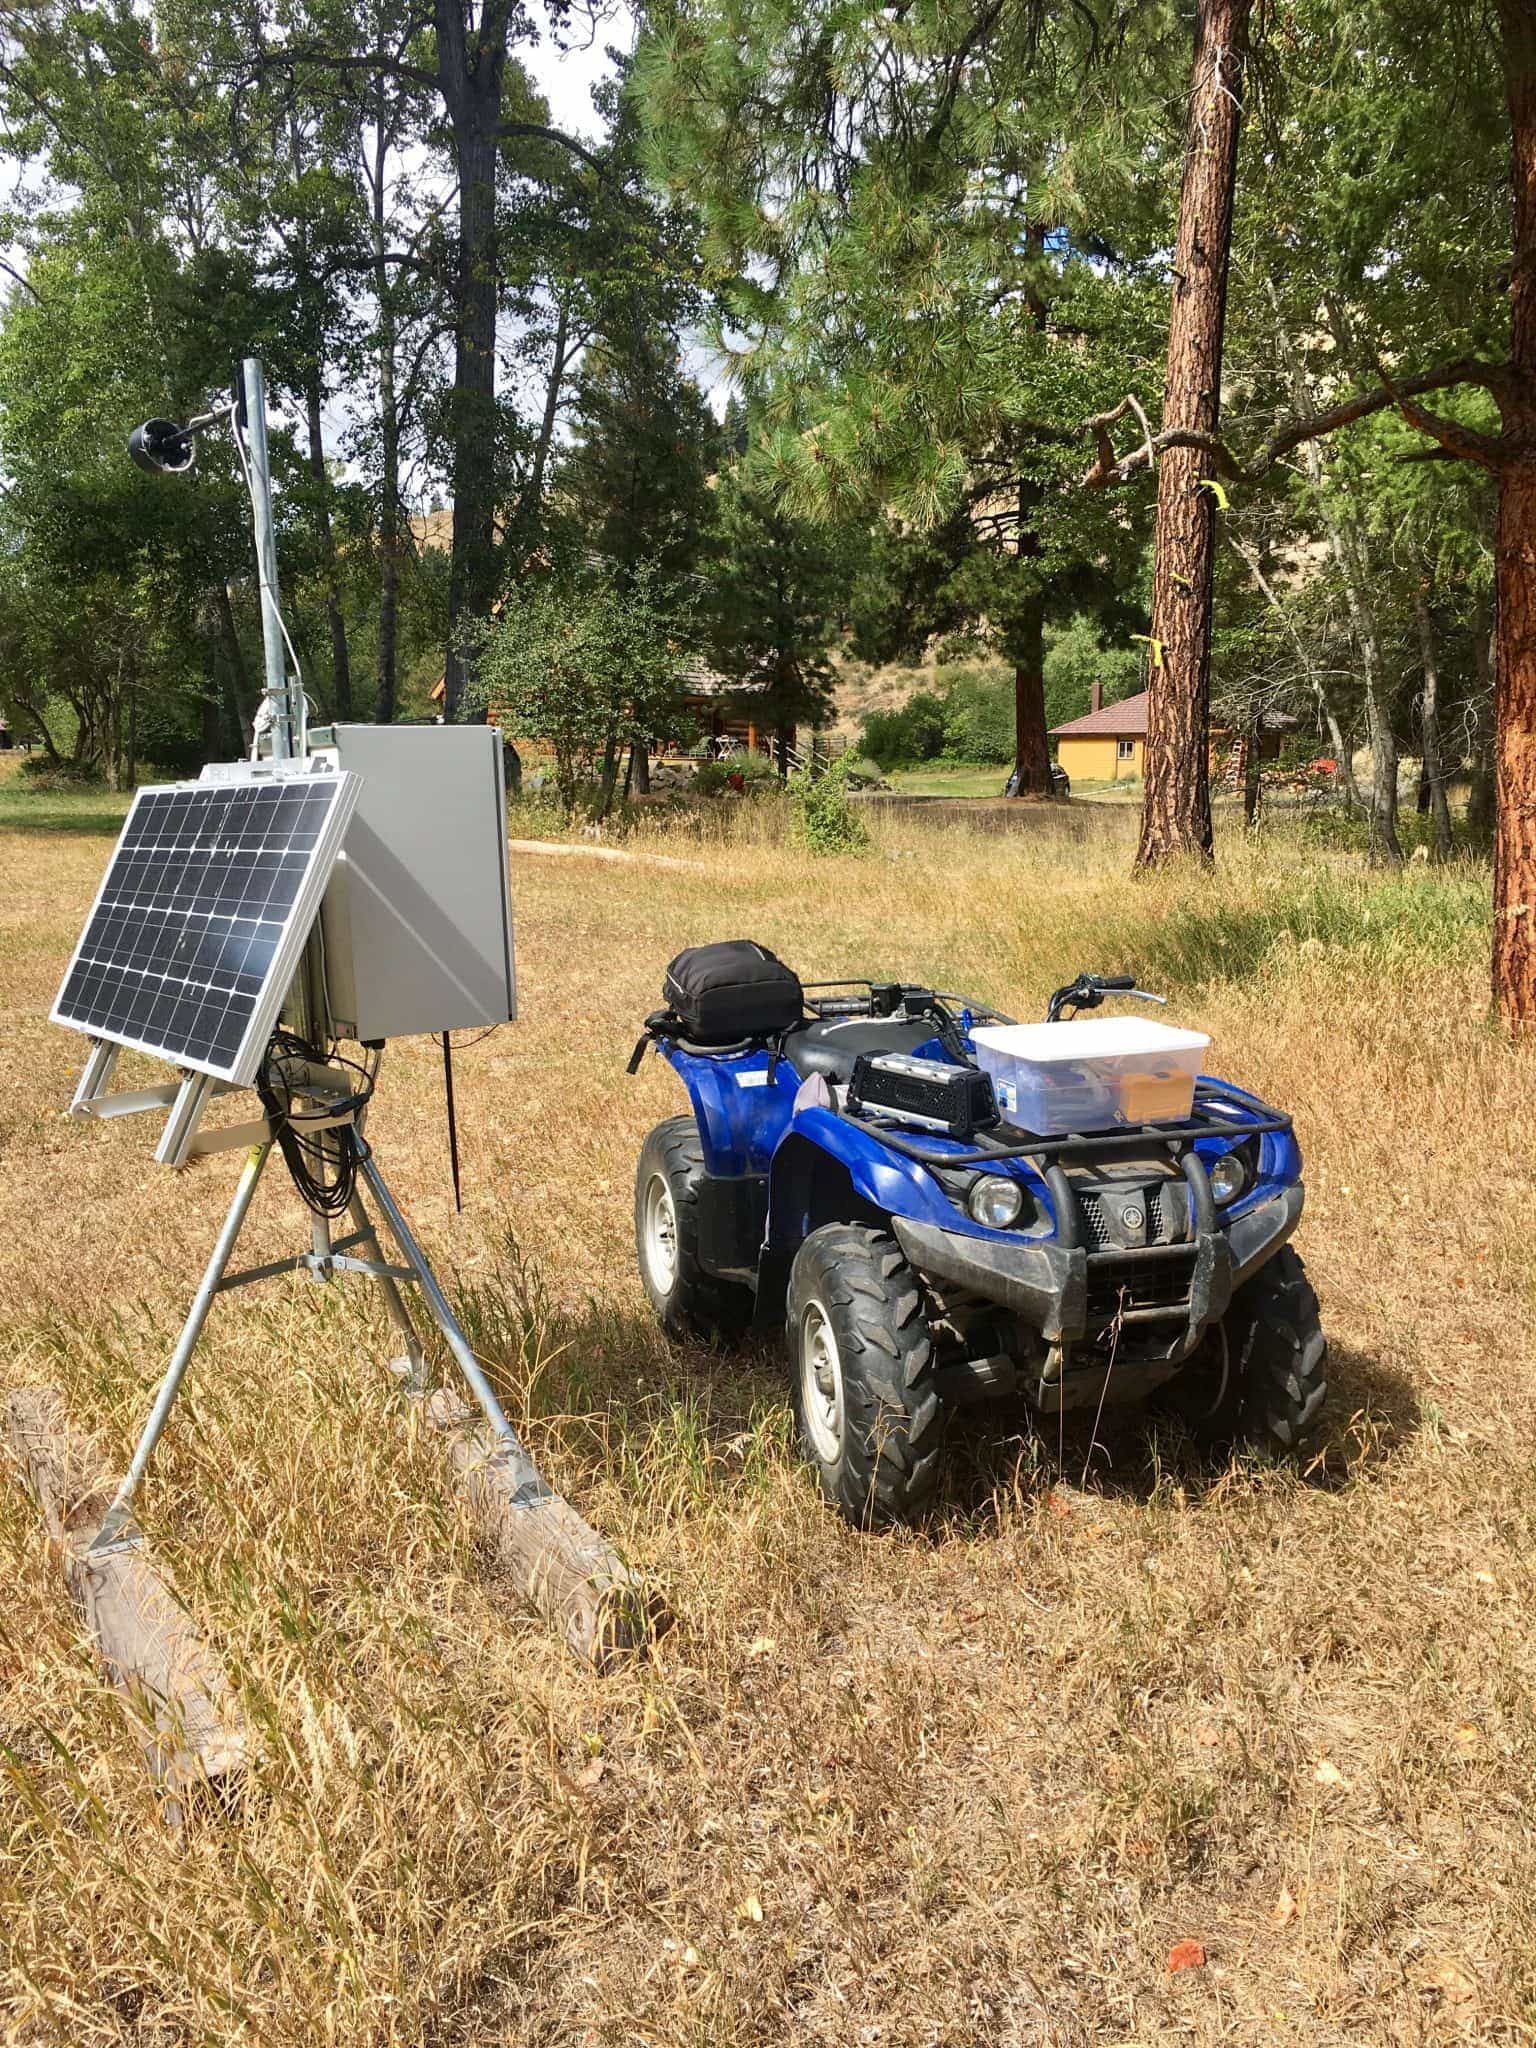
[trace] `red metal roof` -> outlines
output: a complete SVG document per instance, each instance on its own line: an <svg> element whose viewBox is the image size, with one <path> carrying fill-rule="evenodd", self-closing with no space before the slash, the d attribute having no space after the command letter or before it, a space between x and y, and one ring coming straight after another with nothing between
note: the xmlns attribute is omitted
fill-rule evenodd
<svg viewBox="0 0 1536 2048"><path fill-rule="evenodd" d="M1051 737L1093 736L1146 737L1148 693L1143 691L1052 729Z"/></svg>

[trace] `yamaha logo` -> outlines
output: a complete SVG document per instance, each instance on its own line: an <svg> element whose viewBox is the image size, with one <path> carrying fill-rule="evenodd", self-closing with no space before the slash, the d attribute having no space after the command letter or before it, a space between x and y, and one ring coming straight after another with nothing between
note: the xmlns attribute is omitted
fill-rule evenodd
<svg viewBox="0 0 1536 2048"><path fill-rule="evenodd" d="M1138 1230L1143 1226L1145 1219L1143 1210L1139 1207L1129 1206L1121 1212L1121 1221L1127 1229Z"/></svg>

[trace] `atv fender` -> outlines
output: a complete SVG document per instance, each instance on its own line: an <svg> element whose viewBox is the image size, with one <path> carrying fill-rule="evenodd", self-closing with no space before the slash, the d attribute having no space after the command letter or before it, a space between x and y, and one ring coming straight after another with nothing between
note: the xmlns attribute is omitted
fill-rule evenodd
<svg viewBox="0 0 1536 2048"><path fill-rule="evenodd" d="M955 1223L955 1209L925 1168L902 1158L822 1106L808 1105L796 1113L774 1155L769 1178L768 1224L758 1274L758 1319L769 1323L782 1312L790 1266L801 1243L813 1230L832 1222L861 1223L889 1232L895 1216L918 1216L937 1226Z"/></svg>
<svg viewBox="0 0 1536 2048"><path fill-rule="evenodd" d="M770 1174L768 1243L795 1248L812 1229L827 1221L854 1220L836 1212L824 1213L828 1197L851 1194L861 1211L873 1211L882 1220L898 1215L950 1227L957 1221L954 1206L925 1168L893 1152L858 1127L821 1106L810 1105L797 1112L775 1154Z"/></svg>
<svg viewBox="0 0 1536 2048"><path fill-rule="evenodd" d="M1285 1244L1294 1233L1300 1220L1304 1201L1304 1186L1298 1180L1235 1219L1228 1229L1227 1237L1233 1269L1232 1284L1234 1290L1240 1286Z"/></svg>
<svg viewBox="0 0 1536 2048"><path fill-rule="evenodd" d="M793 1073L781 1064L779 1075L773 1074L767 1053L759 1049L740 1055L697 1055L664 1040L657 1049L686 1087L698 1126L708 1174L722 1178L765 1174L790 1117Z"/></svg>

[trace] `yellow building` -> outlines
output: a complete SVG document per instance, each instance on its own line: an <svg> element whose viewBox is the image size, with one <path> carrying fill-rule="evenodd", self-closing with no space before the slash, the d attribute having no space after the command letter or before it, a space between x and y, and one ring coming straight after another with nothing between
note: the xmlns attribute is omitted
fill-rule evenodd
<svg viewBox="0 0 1536 2048"><path fill-rule="evenodd" d="M1101 701L1101 685L1093 685L1093 707L1086 715L1052 730L1051 736L1057 743L1057 761L1073 783L1140 779L1143 772L1143 757L1147 726L1147 695L1144 691L1105 707Z"/></svg>

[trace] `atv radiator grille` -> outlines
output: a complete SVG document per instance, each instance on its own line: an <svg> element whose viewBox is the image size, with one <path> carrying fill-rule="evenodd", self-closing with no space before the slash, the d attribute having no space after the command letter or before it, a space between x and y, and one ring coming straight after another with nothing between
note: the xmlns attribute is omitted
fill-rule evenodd
<svg viewBox="0 0 1536 2048"><path fill-rule="evenodd" d="M1179 1321L1189 1314L1193 1273L1192 1260L1175 1252L1167 1259L1119 1259L1102 1255L1089 1261L1086 1323L1090 1331L1102 1331L1117 1321Z"/></svg>
<svg viewBox="0 0 1536 2048"><path fill-rule="evenodd" d="M1182 1183L1164 1182L1148 1186L1129 1183L1116 1187L1078 1187L1078 1205L1086 1247L1093 1252L1142 1245L1172 1244L1185 1238L1188 1211Z"/></svg>

